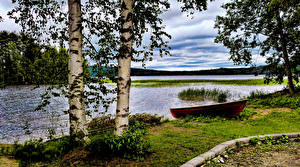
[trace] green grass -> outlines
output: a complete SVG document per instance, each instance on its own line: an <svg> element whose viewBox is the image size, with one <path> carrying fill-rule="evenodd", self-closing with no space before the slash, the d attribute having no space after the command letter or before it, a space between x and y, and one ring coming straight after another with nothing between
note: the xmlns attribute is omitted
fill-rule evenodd
<svg viewBox="0 0 300 167"><path fill-rule="evenodd" d="M202 101L206 99L215 100L213 101L221 102L225 102L227 97L229 96L229 92L228 91L224 91L217 89L210 90L202 88L203 89L194 89L191 88L184 90L179 93L178 95L179 99L191 101Z"/></svg>
<svg viewBox="0 0 300 167"><path fill-rule="evenodd" d="M163 167L168 166L172 167L181 165L192 158L209 150L218 144L229 140L249 136L254 136L266 134L284 133L295 132L300 132L300 110L290 110L293 112L284 112L279 108L275 108L273 109L269 109L269 114L265 115L259 115L259 117L254 117L241 121L241 119L208 118L182 119L170 121L158 126L152 126L145 138L152 144L151 153L143 159L137 161L120 158L105 159L101 159L101 157L88 157L88 152L84 155L88 158L82 158L80 157L82 150L74 151L70 154L73 155L68 159L64 157L62 161L72 161L72 164L79 164L82 166L97 166L101 165L106 166L126 165L131 166L152 166ZM247 110L254 114L261 113L260 109L251 108ZM44 164L51 166L56 166L60 164L60 161L56 164Z"/></svg>
<svg viewBox="0 0 300 167"><path fill-rule="evenodd" d="M214 147L214 146L223 142L237 138L249 136L253 136L265 134L296 132L300 132L300 127L299 123L300 119L299 112L284 113L280 112L276 112L254 119L250 119L245 121L231 120L224 120L220 119L215 122L207 123L183 122L184 120L173 121L160 127L159 134L152 134L148 137L152 144L154 152L151 156L152 161L151 166L178 166L198 155L203 153Z"/></svg>
<svg viewBox="0 0 300 167"><path fill-rule="evenodd" d="M250 96L248 97L249 101L248 104L252 105L256 105L256 106L261 108L280 107L285 107L294 109L299 108L300 108L300 88L298 85L295 89L295 93L296 92L293 96L289 96L287 88L281 91L270 94L268 94L261 92L251 92Z"/></svg>
<svg viewBox="0 0 300 167"><path fill-rule="evenodd" d="M205 79L187 79L185 80L138 80L132 81L132 86L137 87L160 87L179 86L186 86L190 84L191 83L209 83L227 85L267 85L264 83L264 79L253 79L229 80L225 80ZM268 85L274 85L277 83L272 82ZM286 78L282 84L286 84L287 82Z"/></svg>

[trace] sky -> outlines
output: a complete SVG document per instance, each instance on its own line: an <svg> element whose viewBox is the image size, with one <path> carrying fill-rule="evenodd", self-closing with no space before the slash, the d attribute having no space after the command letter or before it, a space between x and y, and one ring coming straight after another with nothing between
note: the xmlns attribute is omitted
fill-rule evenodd
<svg viewBox="0 0 300 167"><path fill-rule="evenodd" d="M160 16L163 18L166 32L170 34L172 38L169 43L172 48L171 52L172 56L161 57L157 55L154 56L153 61L146 63L146 69L166 70L173 71L177 70L184 71L198 70L222 68L230 68L245 67L234 65L233 63L229 58L228 49L221 45L214 43L214 39L217 34L217 29L214 29L214 23L217 15L224 15L225 11L219 6L231 0L218 0L208 3L208 10L194 13L193 18L187 16L187 13L182 13L180 9L180 4L172 0L171 1L171 8ZM10 0L0 0L0 13L3 18L4 16L4 22L0 22L0 30L15 31L20 31L21 27L17 25L5 15L13 6ZM265 60L258 56L254 58L254 62L258 65L263 65ZM132 62L132 67L137 68L142 68L141 63L136 63Z"/></svg>

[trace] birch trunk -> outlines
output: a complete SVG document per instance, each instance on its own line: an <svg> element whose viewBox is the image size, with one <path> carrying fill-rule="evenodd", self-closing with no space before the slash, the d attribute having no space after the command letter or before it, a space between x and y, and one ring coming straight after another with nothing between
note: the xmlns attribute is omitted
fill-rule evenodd
<svg viewBox="0 0 300 167"><path fill-rule="evenodd" d="M123 0L121 7L121 19L120 42L120 48L118 58L118 73L117 90L118 88L117 97L116 119L115 128L115 135L120 136L128 130L129 102L130 89L131 81L130 77L131 59L132 55L133 37L133 10L134 0Z"/></svg>
<svg viewBox="0 0 300 167"><path fill-rule="evenodd" d="M292 96L294 93L294 87L292 75L291 69L290 62L288 55L287 48L287 44L283 30L284 27L283 26L282 21L280 17L280 12L278 11L277 15L278 29L279 27L280 36L280 40L281 48L283 55L284 62L285 72L288 78L288 82L289 92Z"/></svg>
<svg viewBox="0 0 300 167"><path fill-rule="evenodd" d="M68 0L69 14L69 64L68 62L69 68L69 107L70 133L71 137L76 140L83 140L81 139L87 140L87 133L88 135L86 120L83 92L84 92L83 73L83 68L82 45L82 27L81 8L81 4L80 0Z"/></svg>

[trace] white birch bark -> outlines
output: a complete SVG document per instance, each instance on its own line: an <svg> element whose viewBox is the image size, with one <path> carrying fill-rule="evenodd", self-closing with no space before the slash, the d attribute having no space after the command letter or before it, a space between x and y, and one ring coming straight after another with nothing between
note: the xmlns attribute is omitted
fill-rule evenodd
<svg viewBox="0 0 300 167"><path fill-rule="evenodd" d="M69 109L70 131L70 135L77 140L81 140L82 139L87 140L87 133L88 135L87 127L85 111L83 94L84 90L83 75L83 67L82 44L82 27L81 8L81 4L80 0L68 0L69 14L69 73Z"/></svg>
<svg viewBox="0 0 300 167"><path fill-rule="evenodd" d="M116 121L115 126L115 135L121 136L125 132L127 131L128 127L129 106L130 84L131 84L130 73L132 53L133 37L133 19L132 21L133 14L133 10L134 0L123 0L121 7L121 19L120 42L120 49L118 57L118 76L117 87L118 91L117 96Z"/></svg>

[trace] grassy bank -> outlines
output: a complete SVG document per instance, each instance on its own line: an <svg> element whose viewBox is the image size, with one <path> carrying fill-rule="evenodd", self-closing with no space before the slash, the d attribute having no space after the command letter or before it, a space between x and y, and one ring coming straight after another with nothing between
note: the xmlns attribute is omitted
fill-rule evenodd
<svg viewBox="0 0 300 167"><path fill-rule="evenodd" d="M179 86L186 86L192 83L209 83L227 85L250 85L248 86L255 85L267 85L264 83L264 79L246 79L236 80L238 79L232 80L225 80L205 79L187 79L185 80L138 80L132 81L132 86L137 87L160 87ZM273 82L268 85L274 85L277 84ZM283 83L284 84L288 83L287 82L286 78Z"/></svg>
<svg viewBox="0 0 300 167"><path fill-rule="evenodd" d="M91 137L94 145L90 145L92 149L88 149L81 147L70 149L66 154L64 151L66 145L64 140L48 145L42 149L49 151L40 151L46 155L51 151L55 153L55 160L49 160L42 162L36 162L40 165L51 166L148 166L155 166L159 167L164 166L179 166L192 158L209 150L218 144L233 139L249 136L254 136L266 134L300 132L300 108L298 104L299 92L293 97L286 95L286 91L282 91L269 95L264 95L257 93L251 96L248 107L237 117L229 119L218 117L188 117L181 119L161 122L160 118L143 114L129 117L131 126L135 121L143 122L150 128L146 134L145 129L130 132L125 138L112 138L106 133L108 129L113 128L114 122L110 117L103 118L92 121L89 126L91 135L97 138ZM147 147L146 151L143 150L143 156L138 158L126 157L107 146L115 147L115 143L120 143L120 150L127 151L131 149L131 152L136 153L136 146ZM122 145L123 141L125 144L130 137L131 143ZM1 156L2 161L11 160ZM277 101L281 96L284 96L281 101ZM101 153L93 154L95 150ZM148 142L151 146L149 149ZM108 149L100 150L107 147ZM276 101L277 105L273 105ZM93 149L99 147L99 149Z"/></svg>
<svg viewBox="0 0 300 167"><path fill-rule="evenodd" d="M106 158L101 156L91 156L89 151L80 149L74 150L65 155L60 161L53 163L49 163L45 162L44 164L51 166L55 166L63 164L85 166L116 166L121 164L131 166L178 166L192 158L211 149L216 145L225 141L237 138L256 135L280 133L296 132L300 132L300 110L281 108L260 109L256 108L247 108L246 113L247 119L243 119L237 118L233 119L217 118L204 117L188 118L181 120L173 120L151 128L148 135L143 138L150 142L151 146L150 154L138 161L115 157Z"/></svg>

